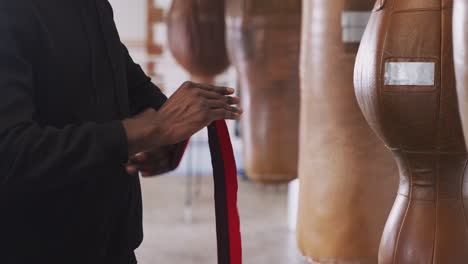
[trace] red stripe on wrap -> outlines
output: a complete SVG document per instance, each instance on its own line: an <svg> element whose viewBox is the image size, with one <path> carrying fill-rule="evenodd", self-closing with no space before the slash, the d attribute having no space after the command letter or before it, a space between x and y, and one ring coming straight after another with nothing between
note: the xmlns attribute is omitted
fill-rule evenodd
<svg viewBox="0 0 468 264"><path fill-rule="evenodd" d="M240 220L238 212L237 203L238 182L237 181L237 169L228 130L224 120L214 122L216 126L221 149L221 154L223 158L226 182L227 209L228 215L229 240L230 250L230 264L242 264L242 248L241 243Z"/></svg>

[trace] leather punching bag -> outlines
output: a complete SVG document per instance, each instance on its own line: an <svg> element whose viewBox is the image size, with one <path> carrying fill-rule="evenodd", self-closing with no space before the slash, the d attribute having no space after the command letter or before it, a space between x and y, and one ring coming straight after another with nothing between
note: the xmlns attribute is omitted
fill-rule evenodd
<svg viewBox="0 0 468 264"><path fill-rule="evenodd" d="M297 174L299 102L299 60L301 17L301 0L226 0L226 16L229 55L237 70L240 81L243 111L242 135L244 144L244 167L248 176L254 180L265 183L284 183L296 178Z"/></svg>
<svg viewBox="0 0 468 264"><path fill-rule="evenodd" d="M202 83L213 83L213 78L227 69L229 63L225 41L224 0L173 0L171 8L167 16L168 36L169 47L177 62L185 68L192 76L192 81Z"/></svg>
<svg viewBox="0 0 468 264"><path fill-rule="evenodd" d="M300 196L297 232L299 246L304 256L322 264L335 263L376 264L380 239L397 190L398 181L394 176L398 171L391 154L372 131L364 118L356 100L353 83L353 70L360 39L367 23L374 0L303 0L303 26L301 64L301 125L299 166Z"/></svg>
<svg viewBox="0 0 468 264"><path fill-rule="evenodd" d="M468 186L465 182L467 154L460 121L455 84L452 49L452 20L453 2L448 0L378 0L361 43L355 69L355 87L359 104L371 126L394 154L400 170L400 185L397 197L385 227L379 251L379 264L427 264L438 263L465 264L468 260L468 246L467 209L464 205L467 197Z"/></svg>
<svg viewBox="0 0 468 264"><path fill-rule="evenodd" d="M456 74L458 95L462 122L465 136L465 142L468 142L468 0L454 0L453 34L454 42L454 58Z"/></svg>

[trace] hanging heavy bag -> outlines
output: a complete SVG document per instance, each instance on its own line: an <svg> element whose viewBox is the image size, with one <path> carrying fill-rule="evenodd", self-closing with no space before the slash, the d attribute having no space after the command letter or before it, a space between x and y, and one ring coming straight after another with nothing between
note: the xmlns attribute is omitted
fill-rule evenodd
<svg viewBox="0 0 468 264"><path fill-rule="evenodd" d="M444 0L378 0L361 43L355 69L355 87L359 104L368 122L385 144L393 153L400 169L400 187L392 210L383 233L379 255L379 264L425 264L440 263L463 264L468 262L468 234L465 202L468 197L465 178L467 161L467 154L462 131L456 93L452 46L452 1Z"/></svg>
<svg viewBox="0 0 468 264"><path fill-rule="evenodd" d="M458 96L462 121L465 137L465 142L468 142L468 70L468 2L465 0L454 0L453 30L454 46L454 58L456 74Z"/></svg>
<svg viewBox="0 0 468 264"><path fill-rule="evenodd" d="M246 174L255 181L266 183L284 183L297 178L299 107L299 60L301 17L301 0L226 0L226 18L229 56L237 70L240 81L241 92L243 96L242 105L244 112L242 123L244 166Z"/></svg>
<svg viewBox="0 0 468 264"><path fill-rule="evenodd" d="M188 71L192 76L192 81L196 82L209 84L213 83L213 78L227 69L229 62L226 49L225 36L224 7L224 0L174 0L167 16L168 36L168 41L170 50L178 63Z"/></svg>
<svg viewBox="0 0 468 264"><path fill-rule="evenodd" d="M303 0L303 23L301 63L301 126L299 163L300 195L297 235L298 244L303 255L319 263L346 263L369 264L377 263L378 250L383 229L395 196L398 180L395 176L398 172L391 154L372 131L368 125L359 107L354 93L353 74L355 60L361 38L368 21L375 0Z"/></svg>

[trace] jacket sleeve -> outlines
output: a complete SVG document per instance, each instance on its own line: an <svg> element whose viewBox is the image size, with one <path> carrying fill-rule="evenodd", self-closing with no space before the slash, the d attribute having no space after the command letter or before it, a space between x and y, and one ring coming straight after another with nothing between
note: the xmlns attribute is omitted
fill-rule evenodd
<svg viewBox="0 0 468 264"><path fill-rule="evenodd" d="M49 188L55 188L78 181L93 174L96 169L104 166L122 164L128 160L126 135L121 122L71 124L60 128L38 124L34 119L35 110L34 92L40 92L41 87L36 87L33 80L34 72L31 45L26 44L38 42L33 15L28 15L27 7L4 7L5 3L13 3L17 1L2 1L0 5L0 174L0 191L27 190L41 190Z"/></svg>
<svg viewBox="0 0 468 264"><path fill-rule="evenodd" d="M140 112L147 108L151 107L157 110L166 102L167 98L156 85L153 84L151 80L143 71L140 66L133 61L126 47L122 44L126 59L127 73L127 85L129 90L130 108L133 115Z"/></svg>

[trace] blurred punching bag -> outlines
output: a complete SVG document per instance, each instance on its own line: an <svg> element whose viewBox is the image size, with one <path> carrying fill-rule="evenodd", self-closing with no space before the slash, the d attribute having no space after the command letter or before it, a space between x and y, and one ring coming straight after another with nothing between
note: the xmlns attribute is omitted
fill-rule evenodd
<svg viewBox="0 0 468 264"><path fill-rule="evenodd" d="M240 82L244 113L242 122L242 133L244 145L244 167L248 176L256 181L266 183L284 183L297 178L298 135L299 103L299 60L301 17L301 0L226 0L226 16L229 55L237 70Z"/></svg>
<svg viewBox="0 0 468 264"><path fill-rule="evenodd" d="M468 0L454 0L453 34L454 42L454 57L456 73L458 96L465 137L465 142L468 142Z"/></svg>
<svg viewBox="0 0 468 264"><path fill-rule="evenodd" d="M297 231L298 245L305 256L321 264L334 263L376 264L380 239L397 190L398 180L394 176L398 171L391 154L372 131L364 118L356 100L353 83L353 71L360 40L368 21L374 0L303 0L303 25L301 67L301 126L299 167L300 189L300 200Z"/></svg>
<svg viewBox="0 0 468 264"><path fill-rule="evenodd" d="M452 38L452 21L453 1L445 0L378 0L362 41L355 68L355 85L358 101L370 125L393 153L400 169L400 185L397 196L382 237L379 254L379 264L428 264L437 263L466 264L468 260L468 207L464 205L468 200L468 183L465 178L467 161L467 154L462 131L458 108L453 61Z"/></svg>
<svg viewBox="0 0 468 264"><path fill-rule="evenodd" d="M226 70L229 65L225 41L224 0L174 0L167 16L168 36L168 40L170 49L177 62L183 66L192 76L192 81L196 82L209 84L213 82L214 77Z"/></svg>

